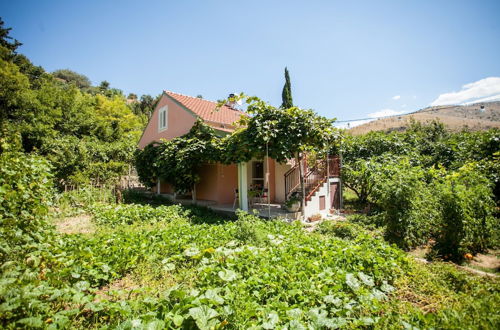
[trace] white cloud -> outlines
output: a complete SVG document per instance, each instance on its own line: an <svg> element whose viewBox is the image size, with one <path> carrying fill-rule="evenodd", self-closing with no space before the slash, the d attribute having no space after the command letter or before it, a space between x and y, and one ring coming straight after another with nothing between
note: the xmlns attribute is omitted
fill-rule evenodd
<svg viewBox="0 0 500 330"><path fill-rule="evenodd" d="M461 90L457 92L450 92L439 95L430 105L433 106L441 105L464 104L478 102L495 100L500 98L500 77L488 77L469 84L463 85Z"/></svg>
<svg viewBox="0 0 500 330"><path fill-rule="evenodd" d="M367 116L371 118L377 118L389 116L398 115L404 113L404 111L398 111L390 109L384 109L368 114Z"/></svg>
<svg viewBox="0 0 500 330"><path fill-rule="evenodd" d="M394 100L398 100L402 97L400 95L396 95L391 98Z"/></svg>
<svg viewBox="0 0 500 330"><path fill-rule="evenodd" d="M474 103L483 102L499 101L500 99L500 94L496 95L495 95L483 98L477 99L476 99L473 101L471 101L463 103L465 105Z"/></svg>

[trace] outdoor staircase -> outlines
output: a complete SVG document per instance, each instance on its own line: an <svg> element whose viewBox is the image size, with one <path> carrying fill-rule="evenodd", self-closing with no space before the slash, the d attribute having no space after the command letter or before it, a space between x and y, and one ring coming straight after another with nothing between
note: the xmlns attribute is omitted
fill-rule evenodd
<svg viewBox="0 0 500 330"><path fill-rule="evenodd" d="M305 158L301 160L303 168L304 176L305 197L306 205L322 185L326 182L329 177L340 177L340 161L339 157L330 157L327 159L317 160L313 166L309 167L307 164L307 159ZM299 168L299 164L295 164L290 170L285 173L285 195L286 199L290 198L295 192L302 196L301 189Z"/></svg>

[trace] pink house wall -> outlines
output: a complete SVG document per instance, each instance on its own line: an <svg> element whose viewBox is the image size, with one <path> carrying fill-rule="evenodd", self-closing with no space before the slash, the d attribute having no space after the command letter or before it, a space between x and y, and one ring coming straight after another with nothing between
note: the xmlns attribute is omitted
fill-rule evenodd
<svg viewBox="0 0 500 330"><path fill-rule="evenodd" d="M234 203L235 191L238 187L238 176L237 165L235 164L228 165L218 164L218 193L217 204L229 204Z"/></svg>
<svg viewBox="0 0 500 330"><path fill-rule="evenodd" d="M235 190L238 184L237 171L237 164L225 165L217 163L214 164L203 164L199 171L200 181L196 186L196 196L198 200L207 200L214 201L218 204L231 204L234 200Z"/></svg>
<svg viewBox="0 0 500 330"><path fill-rule="evenodd" d="M196 120L195 116L187 111L166 95L163 94L153 113L151 118L139 142L138 147L141 149L153 141L160 141L160 139L171 139L188 133ZM159 109L166 105L168 106L167 117L167 129L160 132L158 123L159 119Z"/></svg>
<svg viewBox="0 0 500 330"><path fill-rule="evenodd" d="M196 198L199 200L207 200L216 201L217 197L218 177L218 164L203 164L198 172L200 177L200 181L196 186Z"/></svg>
<svg viewBox="0 0 500 330"><path fill-rule="evenodd" d="M196 121L196 117L165 94L161 98L153 113L151 118L139 142L138 147L142 149L151 142L166 139L168 140L188 133L191 128ZM207 164L203 165L200 171L201 180L196 187L197 200L210 200L214 201L218 204L232 204L234 200L235 190L238 185L237 168L237 164L225 165L217 163L218 164ZM275 201L276 191L275 185L276 181L275 160L269 159L269 174L270 196L271 202ZM166 105L168 106L167 119L167 129L160 132L158 128L159 114L159 109ZM160 188L161 193L173 193L171 185L162 182Z"/></svg>

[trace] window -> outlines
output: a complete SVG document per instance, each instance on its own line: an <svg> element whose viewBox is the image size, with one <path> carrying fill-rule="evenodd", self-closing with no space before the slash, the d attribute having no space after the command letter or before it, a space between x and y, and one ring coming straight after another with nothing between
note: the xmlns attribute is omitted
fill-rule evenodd
<svg viewBox="0 0 500 330"><path fill-rule="evenodd" d="M165 106L159 109L159 121L158 130L161 131L166 130L168 125L168 108L169 107Z"/></svg>
<svg viewBox="0 0 500 330"><path fill-rule="evenodd" d="M252 184L253 186L263 188L264 186L264 163L261 161L253 161L252 164Z"/></svg>

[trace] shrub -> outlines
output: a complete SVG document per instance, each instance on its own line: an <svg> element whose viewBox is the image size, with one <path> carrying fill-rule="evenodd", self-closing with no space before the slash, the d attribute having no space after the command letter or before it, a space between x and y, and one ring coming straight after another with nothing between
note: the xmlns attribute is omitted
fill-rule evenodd
<svg viewBox="0 0 500 330"><path fill-rule="evenodd" d="M349 239L351 240L356 238L361 233L367 232L362 227L356 224L345 221L324 221L319 224L316 230L318 233L322 234L335 236L344 239Z"/></svg>
<svg viewBox="0 0 500 330"><path fill-rule="evenodd" d="M148 193L144 191L132 189L127 189L123 191L123 202L129 204L139 204L162 205L169 204L171 203L170 199L162 195L152 193Z"/></svg>
<svg viewBox="0 0 500 330"><path fill-rule="evenodd" d="M467 164L455 172L446 175L440 182L436 183L436 188L439 192L440 212L442 220L442 225L436 237L435 248L439 255L456 260L462 260L465 254L482 252L492 245L495 231L499 227L498 219L493 216L495 209L495 203L493 199L490 184L487 178L474 169L473 164Z"/></svg>
<svg viewBox="0 0 500 330"><path fill-rule="evenodd" d="M385 171L380 180L377 181L375 191L377 205L381 210L381 216L384 220L386 227L386 238L390 241L396 243L400 248L407 249L426 243L433 236L436 226L439 221L439 214L438 210L437 199L432 190L426 182L426 172L421 168L416 166L412 167L408 159L405 159L393 165L387 164Z"/></svg>
<svg viewBox="0 0 500 330"><path fill-rule="evenodd" d="M349 216L347 220L352 223L359 224L371 230L372 230L378 227L383 227L384 225L384 219L382 214L367 215L363 214L353 214Z"/></svg>
<svg viewBox="0 0 500 330"><path fill-rule="evenodd" d="M267 232L260 228L261 220L255 215L250 214L244 211L238 210L237 212L236 229L234 234L235 238L244 243L249 244L259 245L266 241L266 236Z"/></svg>

